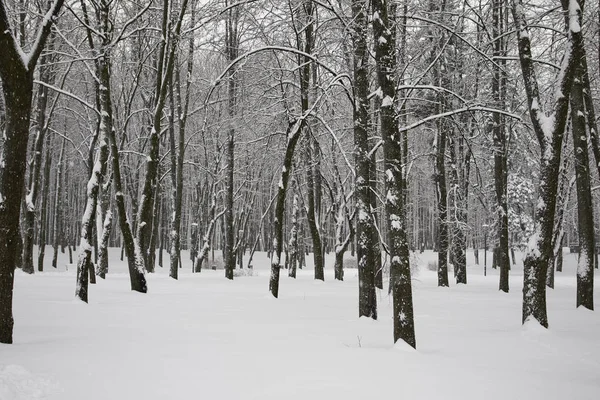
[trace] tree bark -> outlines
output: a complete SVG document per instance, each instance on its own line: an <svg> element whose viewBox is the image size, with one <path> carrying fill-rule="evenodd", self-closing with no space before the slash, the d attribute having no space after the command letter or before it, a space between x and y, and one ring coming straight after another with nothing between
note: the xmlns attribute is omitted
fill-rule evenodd
<svg viewBox="0 0 600 400"><path fill-rule="evenodd" d="M541 151L539 199L537 203L535 213L537 228L530 240L524 263L523 309L522 318L523 324L531 317L547 328L548 324L546 301L546 277L548 263L553 254L552 241L562 142L569 110L569 97L562 94L571 92L576 63L582 55L583 41L581 30L581 8L568 6L577 5L572 1L562 1L568 28L567 37L570 45L565 50L552 112L549 116L542 110L532 54L529 31L523 7L522 0L512 0L512 11L517 33L519 56L533 129L538 139Z"/></svg>
<svg viewBox="0 0 600 400"><path fill-rule="evenodd" d="M392 2L388 4L387 0L373 0L373 29L375 40L375 54L378 82L382 100L380 109L381 129L385 159L386 193L385 200L388 222L388 239L390 255L391 284L393 296L394 341L403 340L412 347L416 349L416 341L414 329L414 323L410 266L406 231L407 225L404 198L404 165L401 138L397 123L398 114L396 108L395 92L396 84L395 23L396 3Z"/></svg>
<svg viewBox="0 0 600 400"><path fill-rule="evenodd" d="M507 149L507 134L504 116L499 113L492 113L491 129L493 137L494 167L494 178L497 214L498 221L497 226L497 233L499 240L499 258L495 263L500 269L499 290L508 293L509 289L509 273L510 267L509 248L507 192ZM504 25L506 9L504 0L494 0L492 4L493 22L493 35L495 39L493 52L496 62L493 66L492 85L493 106L498 109L505 109L506 85L507 76L505 71L506 61L501 58L506 55L506 40L503 35L505 29Z"/></svg>
<svg viewBox="0 0 600 400"><path fill-rule="evenodd" d="M283 246L283 220L285 208L285 200L289 177L292 167L293 158L294 152L304 124L305 114L301 118L289 123L286 134L287 142L283 165L279 182L278 187L276 206L274 216L274 232L273 245L274 251L271 262L271 271L269 285L269 289L272 295L277 299L279 291L280 263Z"/></svg>
<svg viewBox="0 0 600 400"><path fill-rule="evenodd" d="M576 307L582 306L590 310L594 309L593 299L594 277L595 240L594 233L593 201L591 192L590 181L588 146L586 127L586 116L584 112L584 82L585 64L581 58L577 63L575 70L575 77L571 90L571 112L572 134L575 158L575 168L577 199L579 252L577 270L577 286Z"/></svg>
<svg viewBox="0 0 600 400"><path fill-rule="evenodd" d="M367 34L368 30L367 24L368 0L352 0L352 35L354 51L353 65L354 73L354 106L353 115L354 137L354 147L356 178L355 182L357 217L356 226L357 234L357 247L356 251L359 280L359 316L377 319L377 304L375 284L375 272L374 247L379 244L374 242L374 222L370 207L371 202L370 171L371 160L369 154L370 150L368 142L369 108L368 94L369 88Z"/></svg>
<svg viewBox="0 0 600 400"><path fill-rule="evenodd" d="M64 156L66 144L66 139L63 139L59 156L58 163L56 167L57 172L55 190L55 202L54 225L53 252L52 266L57 269L57 263L58 251L61 240L64 240L66 224L62 220L62 205L63 201L62 190L62 179L64 168Z"/></svg>
<svg viewBox="0 0 600 400"><path fill-rule="evenodd" d="M23 220L24 224L23 231L23 245L22 270L30 274L34 273L33 252L35 224L37 201L42 183L41 175L44 145L47 141L46 139L47 125L46 111L48 99L48 90L46 86L38 85L37 92L36 119L36 133L33 145L33 150L31 167L29 175L29 182L26 200L26 205L25 214ZM42 56L41 61L42 67L40 73L40 80L44 82L51 83L51 74L48 66L45 65L47 56ZM40 225L43 220L40 217Z"/></svg>
<svg viewBox="0 0 600 400"><path fill-rule="evenodd" d="M44 164L42 191L41 192L42 197L39 227L39 234L38 263L38 271L43 271L45 252L45 248L47 243L48 231L49 227L47 222L48 206L48 199L50 178L51 156L50 139L46 136L46 143L45 148L46 148Z"/></svg>

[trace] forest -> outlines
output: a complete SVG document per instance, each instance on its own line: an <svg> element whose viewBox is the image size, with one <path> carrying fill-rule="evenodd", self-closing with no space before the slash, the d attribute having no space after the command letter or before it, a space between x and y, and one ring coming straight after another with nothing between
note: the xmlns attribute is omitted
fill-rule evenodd
<svg viewBox="0 0 600 400"><path fill-rule="evenodd" d="M594 269L598 268L600 150L595 109L600 97L600 5L580 0L177 0L1 0L0 9L0 343L19 342L12 301L30 279L68 268L70 287L61 288L91 308L114 270L125 276L130 290L148 297L160 272L179 283L211 274L233 282L226 292L236 294L236 282L260 277L268 277L257 290L279 301L289 293L288 279L352 280L355 303L345 304L357 316L377 321L383 296L390 301L391 332L384 342L418 348L418 306L412 297L422 269L432 272L437 287L478 286L481 273L506 297L518 292L520 306L510 311L525 324L535 320L543 330L552 326L548 299L569 259L574 269L571 307L594 310ZM343 288L326 281L327 293Z"/></svg>

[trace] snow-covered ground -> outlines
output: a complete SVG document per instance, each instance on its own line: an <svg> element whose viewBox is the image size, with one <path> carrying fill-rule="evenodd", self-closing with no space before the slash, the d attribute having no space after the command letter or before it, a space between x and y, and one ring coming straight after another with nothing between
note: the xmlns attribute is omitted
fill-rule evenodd
<svg viewBox="0 0 600 400"><path fill-rule="evenodd" d="M575 255L565 255L565 272L557 273L556 289L548 292L550 330L521 323L522 263L511 270L511 293L498 293L498 272L488 267L487 278L469 253L468 285L437 288L435 272L427 270L427 262L436 256L430 252L419 255L419 270L413 281L417 350L392 344L391 302L386 290L378 293L379 321L357 318L357 270L347 269L345 282L333 281L332 259L327 257L326 282L314 282L311 269L302 270L294 281L283 270L279 299L273 299L268 292L268 261L264 252L256 255L254 276L239 276L232 282L225 280L222 270L190 274L188 260L178 282L168 278L167 267L148 276L149 294L131 293L125 263L119 261L117 249L111 249L111 263L108 278L91 287L89 305L74 300L75 272L71 266L66 272L64 254L58 270L28 276L17 271L14 303L15 325L13 345L0 345L0 400L58 399L63 400L241 399L282 400L406 398L410 399L600 399L600 314L575 308Z"/></svg>

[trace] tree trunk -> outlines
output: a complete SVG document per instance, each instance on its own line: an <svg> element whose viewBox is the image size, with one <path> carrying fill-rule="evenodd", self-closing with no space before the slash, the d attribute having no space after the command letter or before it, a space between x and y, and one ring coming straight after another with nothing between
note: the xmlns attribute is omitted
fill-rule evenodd
<svg viewBox="0 0 600 400"><path fill-rule="evenodd" d="M386 193L385 199L388 229L388 241L391 260L390 264L393 299L394 343L401 339L414 348L416 348L413 311L410 264L406 231L407 225L404 198L404 167L401 137L398 127L395 95L396 82L395 25L396 3L392 2L389 6L387 0L373 0L373 29L375 40L375 54L378 82L382 100L380 109L381 129L385 159Z"/></svg>
<svg viewBox="0 0 600 400"><path fill-rule="evenodd" d="M564 9L568 28L567 37L570 45L566 46L551 114L546 114L541 107L536 73L534 69L529 31L521 0L514 0L512 10L517 32L519 56L533 129L538 139L541 151L539 200L537 201L535 214L537 227L530 242L524 262L523 312L522 317L523 324L532 317L544 327L548 327L546 300L546 278L548 263L553 254L552 242L556 201L562 144L569 108L569 98L563 94L571 92L576 64L582 55L583 41L581 30L581 9L570 10Z"/></svg>
<svg viewBox="0 0 600 400"><path fill-rule="evenodd" d="M182 22L187 8L188 0L182 0L180 8L173 31L167 31L167 27L171 25L167 23L170 18L168 0L165 0L162 25L162 39L159 50L160 57L157 66L154 107L152 111L152 124L149 134L149 151L146 160L146 174L141 199L139 203L136 241L139 245L141 255L144 262L144 268L148 267L148 259L153 226L152 222L154 213L155 193L159 164L159 155L161 124L163 112L166 101L170 78L173 74L176 51L181 30Z"/></svg>
<svg viewBox="0 0 600 400"><path fill-rule="evenodd" d="M510 268L508 226L507 185L507 134L504 116L499 113L492 113L491 129L493 137L494 167L494 179L498 222L497 227L497 233L499 240L498 260L494 260L500 269L499 290L508 293L509 289L509 272ZM504 25L506 9L504 0L493 0L493 26L494 48L493 53L497 60L493 67L492 84L492 95L495 108L505 110L506 84L507 79L505 69L506 61L502 59L506 54L506 40L503 35L505 29Z"/></svg>
<svg viewBox="0 0 600 400"><path fill-rule="evenodd" d="M26 206L25 215L23 219L24 224L22 270L30 274L34 273L33 252L36 209L38 196L42 182L41 175L44 145L47 141L46 138L47 127L46 114L48 91L47 87L39 84L37 90L36 121L36 133L33 145L32 163L29 175L29 185L26 198ZM43 66L40 73L40 80L50 83L51 75L49 71L49 67L45 65L47 57L43 56L41 62ZM44 220L40 218L39 226Z"/></svg>
<svg viewBox="0 0 600 400"><path fill-rule="evenodd" d="M293 203L292 208L292 218L289 244L288 246L290 255L289 272L289 276L296 279L296 274L298 254L298 217L299 209L298 198L298 194L294 193ZM295 182L293 182L292 184L295 190Z"/></svg>
<svg viewBox="0 0 600 400"><path fill-rule="evenodd" d="M588 147L586 127L586 117L584 113L583 77L585 64L582 60L578 60L575 72L575 77L571 90L571 111L572 133L575 158L575 168L577 196L579 252L577 270L577 286L576 307L582 306L593 311L594 266L595 246L594 230L593 201L591 192L590 181Z"/></svg>
<svg viewBox="0 0 600 400"><path fill-rule="evenodd" d="M368 114L369 103L368 98L369 88L367 34L368 30L367 24L368 0L352 0L352 35L354 51L353 67L354 71L354 105L353 116L355 165L356 173L355 188L357 215L356 229L357 233L357 246L356 251L359 280L359 316L377 319L377 303L375 285L375 270L374 247L379 244L374 242L374 222L370 207L371 202L370 171L371 160L369 154L370 150L368 140L369 112Z"/></svg>
<svg viewBox="0 0 600 400"><path fill-rule="evenodd" d="M0 232L0 343L12 343L12 333L14 323L12 313L12 303L14 272L20 238L19 221L21 198L19 194L23 192L29 124L31 109L32 84L33 77L31 73L18 66L7 68L11 63L19 63L15 56L11 59L6 60L4 48L0 50L5 67L0 65L0 70L5 101L6 113L5 138L2 155L2 165L0 169L0 224L3 228ZM4 18L4 5L0 4L0 17ZM0 47L4 45L0 39ZM0 25L4 22L0 19Z"/></svg>
<svg viewBox="0 0 600 400"><path fill-rule="evenodd" d="M269 285L269 289L273 296L277 299L279 290L280 264L281 255L283 247L283 220L285 208L285 199L288 182L292 166L294 151L304 124L305 114L300 119L289 123L286 134L287 142L283 165L278 186L277 198L274 219L274 236L273 241L274 253L271 262L271 271Z"/></svg>
<svg viewBox="0 0 600 400"><path fill-rule="evenodd" d="M147 293L147 285L144 273L144 262L139 244L134 239L130 225L127 216L122 184L120 168L120 157L114 130L112 128L109 132L113 172L113 180L115 199L118 215L120 228L123 239L123 245L128 261L128 269L130 277L131 290L143 293Z"/></svg>
<svg viewBox="0 0 600 400"><path fill-rule="evenodd" d="M108 271L108 251L109 239L111 234L112 222L112 212L107 209L103 223L102 231L102 235L99 247L98 268L97 275L104 280Z"/></svg>
<svg viewBox="0 0 600 400"><path fill-rule="evenodd" d="M62 184L62 177L64 169L64 156L66 144L66 139L63 139L60 152L58 163L56 167L57 172L56 176L55 195L55 205L54 222L53 255L52 266L57 269L57 260L60 241L64 240L66 224L63 223L62 218L62 208L63 196L61 184ZM64 248L62 252L64 253Z"/></svg>
<svg viewBox="0 0 600 400"><path fill-rule="evenodd" d="M38 271L43 271L45 252L45 248L47 243L48 229L47 219L48 209L48 201L50 177L51 157L50 139L47 136L46 141L46 153L44 163L43 180L42 191L41 193L42 197L39 227L39 237L38 262Z"/></svg>

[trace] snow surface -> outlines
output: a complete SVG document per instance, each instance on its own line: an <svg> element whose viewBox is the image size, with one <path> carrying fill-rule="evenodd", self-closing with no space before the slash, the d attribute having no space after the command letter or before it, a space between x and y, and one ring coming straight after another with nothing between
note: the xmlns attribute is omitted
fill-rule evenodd
<svg viewBox="0 0 600 400"><path fill-rule="evenodd" d="M313 281L312 256L307 257L308 269L300 270L295 281L282 271L279 300L268 293L269 261L264 252L254 255L255 273L228 281L221 270L191 274L188 253L183 251L184 266L177 281L168 278L168 257L157 273L148 275L149 294L130 292L126 263L119 261L120 249L109 249L110 263L108 278L91 287L89 305L74 300L75 265L66 266L65 255L60 253L58 272L50 266L51 254L46 259L47 272L27 275L18 271L15 278L15 344L0 346L0 399L111 400L193 399L367 399L401 398L412 399L600 399L600 316L595 312L575 308L576 254L566 254L564 272L556 272L556 289L548 291L549 331L532 320L521 326L522 262L512 268L509 295L498 291L498 271L490 268L492 254L488 252L488 277L483 277L483 265L475 266L472 252L468 253L469 284L438 289L435 271L428 270L427 263L438 258L435 252L418 253L420 270L413 277L417 351L402 343L392 344L392 304L386 290L378 292L379 321L357 317L358 288L357 269L346 269L344 282L333 281L333 253L326 257L326 282Z"/></svg>

